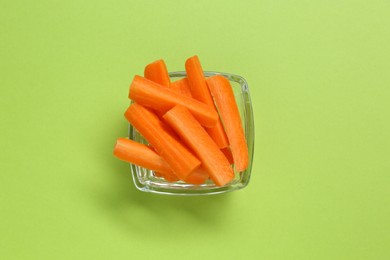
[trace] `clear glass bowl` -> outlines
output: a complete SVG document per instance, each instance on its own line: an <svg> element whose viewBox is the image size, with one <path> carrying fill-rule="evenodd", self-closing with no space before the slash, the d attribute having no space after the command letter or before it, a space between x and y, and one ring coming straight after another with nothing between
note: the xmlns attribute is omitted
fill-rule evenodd
<svg viewBox="0 0 390 260"><path fill-rule="evenodd" d="M134 183L137 189L141 191L161 194L176 195L208 195L217 194L240 189L245 187L249 182L251 173L254 147L254 126L253 113L249 90L247 82L243 77L227 73L206 71L203 73L207 77L215 75L221 75L227 78L230 82L233 89L236 100L242 120L244 130L249 153L249 164L247 170L240 172L235 172L235 177L231 182L226 185L221 187L217 186L210 180L201 185L188 184L182 181L173 182L169 182L162 178L155 175L153 171L152 171L130 163L130 167ZM129 125L129 138L138 142L146 144L147 142L130 123ZM186 72L181 71L179 72L170 72L169 74L172 81L173 81L186 77Z"/></svg>

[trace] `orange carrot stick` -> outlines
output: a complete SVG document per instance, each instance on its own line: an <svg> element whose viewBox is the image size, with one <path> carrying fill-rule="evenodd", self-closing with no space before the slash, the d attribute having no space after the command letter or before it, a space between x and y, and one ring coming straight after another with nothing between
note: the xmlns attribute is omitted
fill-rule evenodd
<svg viewBox="0 0 390 260"><path fill-rule="evenodd" d="M199 58L196 55L191 57L186 60L185 66L190 87L192 96L196 99L210 106L210 109L216 111L215 105L206 82ZM220 148L224 148L228 146L228 140L225 131L221 122L220 118L218 118L218 121L215 127L210 128L206 129L207 132Z"/></svg>
<svg viewBox="0 0 390 260"><path fill-rule="evenodd" d="M234 164L234 161L233 156L229 147L225 147L227 148L222 148L221 150L222 152L228 160L230 164Z"/></svg>
<svg viewBox="0 0 390 260"><path fill-rule="evenodd" d="M131 84L129 94L129 98L142 105L148 107L165 112L167 111L176 105L182 105L186 107L203 126L212 127L216 125L218 118L217 112L212 110L206 105L198 101L191 98L185 97L169 89L140 76L136 75Z"/></svg>
<svg viewBox="0 0 390 260"><path fill-rule="evenodd" d="M154 148L157 152L169 165L176 176L183 180L185 180L191 172L200 165L200 161L183 145L166 131L165 123L160 120L151 110L146 108L139 104L133 102L124 114L127 119Z"/></svg>
<svg viewBox="0 0 390 260"><path fill-rule="evenodd" d="M118 158L124 161L146 168L151 170L160 172L164 177L165 173L170 175L173 174L171 169L167 162L163 159L155 152L146 145L124 138L118 138L116 144L114 148L114 155Z"/></svg>
<svg viewBox="0 0 390 260"><path fill-rule="evenodd" d="M167 122L171 126L198 157L201 161L204 168L208 173L216 185L221 186L225 185L234 178L234 173L228 161L219 148L191 113L183 106L176 106L168 111L163 117Z"/></svg>
<svg viewBox="0 0 390 260"><path fill-rule="evenodd" d="M149 64L145 67L144 73L144 77L154 82L164 86L166 87L170 87L170 79L166 64L165 64L164 60L161 59ZM164 112L160 111L156 111L157 114L161 119Z"/></svg>
<svg viewBox="0 0 390 260"><path fill-rule="evenodd" d="M154 175L157 177L161 177L170 182L178 181L179 179L173 172L171 168L169 166L170 170L169 172L162 172L154 171ZM149 144L147 147L152 150L152 151L158 155L155 149ZM169 130L173 133L174 133L173 130L169 128ZM163 161L168 165L165 160ZM176 138L178 138L175 133Z"/></svg>
<svg viewBox="0 0 390 260"><path fill-rule="evenodd" d="M166 181L170 182L174 182L179 180L179 179L172 171L169 173L163 173L155 171L155 176L164 178Z"/></svg>
<svg viewBox="0 0 390 260"><path fill-rule="evenodd" d="M187 97L192 97L190 87L187 78L182 78L182 79L172 82L170 86L170 89Z"/></svg>
<svg viewBox="0 0 390 260"><path fill-rule="evenodd" d="M150 64L148 64L145 68L144 73L144 77L157 83L166 87L170 87L170 79L166 64L165 64L164 60L160 59Z"/></svg>
<svg viewBox="0 0 390 260"><path fill-rule="evenodd" d="M191 172L185 181L188 183L193 184L202 184L207 180L209 176L206 170L201 167L201 166L197 168L192 172ZM170 169L170 172L165 172L163 173L156 171L154 173L156 177L161 177L165 179L170 182L172 182L180 180ZM149 146L149 148L153 149L153 151L154 151L153 147ZM165 160L164 163L166 163Z"/></svg>
<svg viewBox="0 0 390 260"><path fill-rule="evenodd" d="M195 185L203 184L209 177L207 171L200 166L201 167L196 168L193 172L191 172L185 181L186 182L192 184L197 184ZM161 173L156 171L155 174L158 177L162 177L168 181L171 182L178 181L179 179L178 177L171 172L171 174L165 173ZM179 141L179 138L175 132L170 128L166 128L169 134L170 134ZM148 146L149 148L154 150L153 146Z"/></svg>
<svg viewBox="0 0 390 260"><path fill-rule="evenodd" d="M217 75L208 78L207 82L211 92L216 102L218 110L221 116L229 142L234 161L234 166L237 171L242 171L246 169L248 165L248 151L241 119L232 88L230 84L229 80L222 76Z"/></svg>
<svg viewBox="0 0 390 260"><path fill-rule="evenodd" d="M205 182L209 177L209 175L207 171L201 165L200 167L196 169L189 175L185 181L188 183L193 184L199 185L205 183Z"/></svg>

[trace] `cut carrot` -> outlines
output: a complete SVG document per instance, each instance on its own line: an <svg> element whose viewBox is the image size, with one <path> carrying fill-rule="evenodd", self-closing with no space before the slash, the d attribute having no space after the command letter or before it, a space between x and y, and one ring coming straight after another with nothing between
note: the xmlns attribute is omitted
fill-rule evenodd
<svg viewBox="0 0 390 260"><path fill-rule="evenodd" d="M207 86L205 76L204 78L204 73L199 60L198 56L195 55L187 59L185 63L185 67L190 87L192 95L194 98L202 102L210 105L212 103L212 99L209 90Z"/></svg>
<svg viewBox="0 0 390 260"><path fill-rule="evenodd" d="M163 173L155 171L154 173L156 177L161 177L165 179L166 181L170 182L174 182L179 180L179 179L172 171L169 173Z"/></svg>
<svg viewBox="0 0 390 260"><path fill-rule="evenodd" d="M173 175L172 171L170 167L164 159L163 159L155 152L146 145L124 138L118 138L116 144L114 148L114 155L118 158L124 161L146 168L151 170L160 172L164 177L166 174Z"/></svg>
<svg viewBox="0 0 390 260"><path fill-rule="evenodd" d="M161 177L170 182L172 182L180 180L173 172L171 168L170 167L170 172L166 172L162 173L157 171L153 172L156 177ZM175 139L179 140L179 138L173 130L166 124L162 125L165 127L166 126L165 130L167 130L169 134L171 134ZM149 144L146 146L154 152L158 154L156 150L152 145ZM164 161L166 164L165 160Z"/></svg>
<svg viewBox="0 0 390 260"><path fill-rule="evenodd" d="M201 161L204 168L207 171L211 178L217 186L222 186L231 181L234 177L234 172L226 158L219 148L207 133L205 130L188 110L183 106L178 105L167 112L163 117L167 122L171 126L198 157Z"/></svg>
<svg viewBox="0 0 390 260"><path fill-rule="evenodd" d="M187 78L182 78L182 79L175 81L171 83L170 88L171 89L176 92L187 97L192 97L191 92L189 85L188 80Z"/></svg>
<svg viewBox="0 0 390 260"><path fill-rule="evenodd" d="M170 172L164 172L154 171L154 175L157 177L161 177L170 182L178 181L179 179L173 172L171 168L169 167ZM151 150L158 155L156 150L150 144L146 146ZM165 160L164 159L164 163L166 163L168 165ZM170 130L174 133L172 130L172 129ZM178 138L177 136L176 138Z"/></svg>
<svg viewBox="0 0 390 260"><path fill-rule="evenodd" d="M200 62L198 56L195 55L187 59L185 65L187 75L192 97L208 105L212 110L217 111L209 89L207 85L203 70ZM225 131L221 122L220 118L218 118L218 121L215 127L210 128L206 129L207 132L220 148L224 148L228 146L228 140Z"/></svg>
<svg viewBox="0 0 390 260"><path fill-rule="evenodd" d="M127 119L154 148L157 152L169 165L176 176L183 180L187 178L189 174L199 166L200 162L186 147L173 137L166 130L165 123L161 121L155 113L139 104L133 102L124 114Z"/></svg>
<svg viewBox="0 0 390 260"><path fill-rule="evenodd" d="M222 152L228 160L231 165L232 163L233 165L234 161L231 151L229 147L225 147L227 148L222 148L221 150Z"/></svg>
<svg viewBox="0 0 390 260"><path fill-rule="evenodd" d="M145 67L144 73L144 77L157 83L166 87L170 87L170 79L168 71L165 62L161 59L149 64Z"/></svg>
<svg viewBox="0 0 390 260"><path fill-rule="evenodd" d="M209 177L209 175L207 171L201 165L200 167L196 169L189 175L185 181L187 183L199 185L205 183L205 182Z"/></svg>
<svg viewBox="0 0 390 260"><path fill-rule="evenodd" d="M239 172L245 170L248 166L248 151L241 119L232 88L230 84L229 80L222 76L218 75L207 78L207 82L211 92L216 102L218 110L222 119L227 136L230 144L230 148L233 156L235 169Z"/></svg>
<svg viewBox="0 0 390 260"><path fill-rule="evenodd" d="M216 125L218 119L218 115L216 111L210 109L209 106L202 103L194 99L183 96L165 87L143 77L136 75L133 80L130 87L129 96L133 101L142 105L148 107L165 112L177 105L182 105L186 107L203 126L212 127Z"/></svg>
<svg viewBox="0 0 390 260"><path fill-rule="evenodd" d="M161 59L147 65L144 70L144 77L154 82L164 86L166 87L170 87L170 79L166 64L165 64L164 60ZM164 112L160 111L156 111L157 115L161 118L164 113Z"/></svg>

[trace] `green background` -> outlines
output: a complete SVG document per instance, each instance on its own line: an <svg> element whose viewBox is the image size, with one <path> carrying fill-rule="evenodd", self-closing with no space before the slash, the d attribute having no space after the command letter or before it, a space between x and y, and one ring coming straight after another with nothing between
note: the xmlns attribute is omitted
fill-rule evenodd
<svg viewBox="0 0 390 260"><path fill-rule="evenodd" d="M189 259L390 259L390 253L390 29L390 4L388 0L354 1L287 1L210 1L3 1L0 6L0 259L7 259ZM145 65L159 58L164 58L170 71L183 70L185 59L195 54L200 57L204 69L234 73L245 77L249 83L254 109L256 130L255 153L251 182L245 189L227 194L203 197L175 197L141 193L133 187L128 165L111 156L116 138L127 135L127 124L123 114L129 103L127 93L133 75L142 73Z"/></svg>

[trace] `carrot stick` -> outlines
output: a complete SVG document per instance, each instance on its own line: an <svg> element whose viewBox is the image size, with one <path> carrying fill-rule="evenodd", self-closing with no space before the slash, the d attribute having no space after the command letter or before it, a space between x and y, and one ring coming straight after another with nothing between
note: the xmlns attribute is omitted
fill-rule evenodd
<svg viewBox="0 0 390 260"><path fill-rule="evenodd" d="M166 87L170 87L170 79L168 71L165 62L161 59L149 64L145 67L144 73L144 77L157 83Z"/></svg>
<svg viewBox="0 0 390 260"><path fill-rule="evenodd" d="M228 161L219 148L191 113L183 106L178 105L167 112L163 117L167 122L171 126L198 157L201 161L204 168L208 173L216 185L221 186L225 185L234 178L234 173Z"/></svg>
<svg viewBox="0 0 390 260"><path fill-rule="evenodd" d="M192 97L191 92L189 85L188 80L187 78L182 78L182 79L172 82L170 86L170 89L187 97Z"/></svg>
<svg viewBox="0 0 390 260"><path fill-rule="evenodd" d="M207 82L211 92L216 102L218 110L221 116L230 145L230 148L233 156L235 169L238 171L242 171L246 169L248 165L248 150L247 145L245 139L244 132L241 119L232 88L230 84L229 80L222 76L217 75L208 78Z"/></svg>
<svg viewBox="0 0 390 260"><path fill-rule="evenodd" d="M148 107L165 112L167 111L176 105L182 105L186 107L203 126L212 127L216 125L218 119L218 115L216 111L210 110L209 106L191 98L185 97L169 89L140 76L136 75L133 80L130 87L129 98L142 105Z"/></svg>
<svg viewBox="0 0 390 260"><path fill-rule="evenodd" d="M192 184L203 184L209 177L209 176L206 170L201 166L197 168L192 172L191 172L185 181L186 182ZM166 179L167 181L172 182L180 180L170 169L170 172L166 172L162 173L157 171L154 173L156 177L161 177ZM154 151L153 147L149 146L148 147ZM165 160L164 163L166 163Z"/></svg>
<svg viewBox="0 0 390 260"><path fill-rule="evenodd" d="M173 172L171 168L169 166L170 170L169 172L164 172L154 171L154 175L157 177L161 177L170 182L178 181L179 179ZM154 148L149 144L147 147L152 150L152 151L158 155ZM172 133L174 133L172 129L168 128L170 129ZM165 160L163 158L162 160L167 164ZM176 138L178 138L175 133Z"/></svg>
<svg viewBox="0 0 390 260"><path fill-rule="evenodd" d="M150 110L137 103L132 103L125 113L127 119L154 148L157 152L169 165L176 176L183 180L185 180L192 171L200 165L200 161L183 145L178 140L171 136L164 126L165 124Z"/></svg>
<svg viewBox="0 0 390 260"><path fill-rule="evenodd" d="M211 104L212 103L212 99L208 88L206 84L206 80L204 76L203 70L200 63L198 56L195 55L187 59L185 63L185 67L190 87L192 95L194 98L207 104Z"/></svg>
<svg viewBox="0 0 390 260"><path fill-rule="evenodd" d="M217 111L209 89L206 82L199 58L196 55L191 57L186 60L185 66L190 87L192 96L196 99L210 106L210 109ZM218 118L218 121L215 127L210 128L206 129L207 132L220 148L224 148L228 146L228 140L222 124L220 118Z"/></svg>
<svg viewBox="0 0 390 260"><path fill-rule="evenodd" d="M155 176L164 178L166 181L170 182L174 182L179 180L179 179L172 171L169 173L163 173L155 171Z"/></svg>
<svg viewBox="0 0 390 260"><path fill-rule="evenodd" d="M159 59L147 65L144 70L144 77L154 82L164 86L166 87L170 87L170 79L168 71L165 63L163 59ZM161 119L164 112L156 111L156 112L159 116Z"/></svg>
<svg viewBox="0 0 390 260"><path fill-rule="evenodd" d="M118 158L124 161L146 168L151 170L160 172L163 176L167 174L172 175L172 171L170 167L164 159L163 159L155 152L146 145L124 138L118 138L116 144L114 148L114 155Z"/></svg>
<svg viewBox="0 0 390 260"><path fill-rule="evenodd" d="M228 160L230 164L234 164L234 161L233 156L229 147L225 147L227 148L222 148L221 150L222 152Z"/></svg>
<svg viewBox="0 0 390 260"><path fill-rule="evenodd" d="M199 185L205 183L205 182L209 177L209 175L207 171L201 165L200 167L196 169L189 175L185 181L187 183Z"/></svg>

